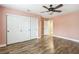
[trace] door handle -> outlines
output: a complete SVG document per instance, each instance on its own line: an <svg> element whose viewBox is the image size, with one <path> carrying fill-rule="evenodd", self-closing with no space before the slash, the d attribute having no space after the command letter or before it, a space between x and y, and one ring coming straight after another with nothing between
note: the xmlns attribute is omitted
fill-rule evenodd
<svg viewBox="0 0 79 59"><path fill-rule="evenodd" d="M10 32L8 29L7 32Z"/></svg>
<svg viewBox="0 0 79 59"><path fill-rule="evenodd" d="M19 31L22 32L22 29Z"/></svg>
<svg viewBox="0 0 79 59"><path fill-rule="evenodd" d="M31 31L31 29L28 29L28 31Z"/></svg>

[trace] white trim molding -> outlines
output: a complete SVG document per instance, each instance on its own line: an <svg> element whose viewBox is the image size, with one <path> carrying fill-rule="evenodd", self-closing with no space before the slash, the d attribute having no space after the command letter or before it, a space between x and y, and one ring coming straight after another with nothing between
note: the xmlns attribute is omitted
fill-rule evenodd
<svg viewBox="0 0 79 59"><path fill-rule="evenodd" d="M0 47L2 47L6 46L6 44L1 44Z"/></svg>
<svg viewBox="0 0 79 59"><path fill-rule="evenodd" d="M61 36L55 35L52 36L56 37L69 40L74 41L79 43L79 40L77 39L70 38Z"/></svg>

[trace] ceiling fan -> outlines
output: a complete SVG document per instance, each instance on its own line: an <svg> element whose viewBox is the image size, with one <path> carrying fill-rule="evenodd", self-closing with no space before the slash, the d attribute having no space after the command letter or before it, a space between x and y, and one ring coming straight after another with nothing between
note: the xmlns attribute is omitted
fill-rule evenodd
<svg viewBox="0 0 79 59"><path fill-rule="evenodd" d="M63 6L63 4L59 4L58 6L54 7L53 7L52 3L49 8L46 6L42 6L48 10L49 11L44 11L40 13L48 12L52 12L49 14L52 15L54 11L55 12L63 12L60 10L56 10L59 8Z"/></svg>

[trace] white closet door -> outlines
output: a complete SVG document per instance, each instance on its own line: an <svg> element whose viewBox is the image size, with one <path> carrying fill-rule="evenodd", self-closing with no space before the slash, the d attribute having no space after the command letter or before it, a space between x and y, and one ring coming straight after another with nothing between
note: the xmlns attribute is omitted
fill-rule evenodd
<svg viewBox="0 0 79 59"><path fill-rule="evenodd" d="M21 30L21 33L22 37L26 40L30 40L30 17L24 17L26 18L21 20L23 21L20 23L22 23L21 28L22 26Z"/></svg>
<svg viewBox="0 0 79 59"><path fill-rule="evenodd" d="M29 22L30 24L29 17L20 16L14 15L8 15L7 18L7 44L12 44L13 43L25 41L30 39L30 34L29 29L30 27Z"/></svg>
<svg viewBox="0 0 79 59"><path fill-rule="evenodd" d="M49 30L48 29L48 21L44 21L44 35L48 35Z"/></svg>
<svg viewBox="0 0 79 59"><path fill-rule="evenodd" d="M39 38L38 37L38 17L31 17L31 24L30 22L31 26L31 39Z"/></svg>

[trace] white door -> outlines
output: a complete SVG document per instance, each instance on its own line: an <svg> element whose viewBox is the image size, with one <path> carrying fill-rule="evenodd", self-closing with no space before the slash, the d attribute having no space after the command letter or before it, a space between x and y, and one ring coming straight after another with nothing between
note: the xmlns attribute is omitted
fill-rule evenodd
<svg viewBox="0 0 79 59"><path fill-rule="evenodd" d="M19 16L15 15L8 15L7 18L7 44L12 44L13 43L25 41L30 39L30 17Z"/></svg>
<svg viewBox="0 0 79 59"><path fill-rule="evenodd" d="M49 30L48 29L48 21L45 20L44 23L44 35L48 35Z"/></svg>
<svg viewBox="0 0 79 59"><path fill-rule="evenodd" d="M44 21L44 35L48 35L49 37L49 35L53 36L53 20L46 20L48 21Z"/></svg>
<svg viewBox="0 0 79 59"><path fill-rule="evenodd" d="M31 17L31 24L30 22L31 26L31 39L39 38L38 37L38 17Z"/></svg>

